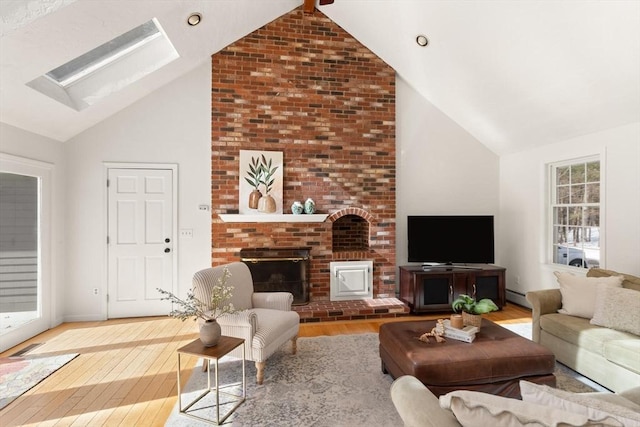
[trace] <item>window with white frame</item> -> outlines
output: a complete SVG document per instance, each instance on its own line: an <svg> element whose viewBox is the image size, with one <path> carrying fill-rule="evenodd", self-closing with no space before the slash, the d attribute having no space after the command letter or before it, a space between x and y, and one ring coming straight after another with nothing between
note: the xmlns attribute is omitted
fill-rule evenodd
<svg viewBox="0 0 640 427"><path fill-rule="evenodd" d="M551 168L550 215L551 213L552 259L553 263L585 268L596 267L600 266L601 240L601 229L600 224L601 202L600 192L601 186L600 160L597 156L587 158L552 164Z"/></svg>

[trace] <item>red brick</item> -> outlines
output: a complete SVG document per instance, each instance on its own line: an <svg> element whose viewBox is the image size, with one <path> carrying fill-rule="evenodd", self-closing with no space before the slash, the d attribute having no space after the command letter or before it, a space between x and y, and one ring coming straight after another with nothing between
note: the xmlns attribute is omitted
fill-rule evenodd
<svg viewBox="0 0 640 427"><path fill-rule="evenodd" d="M334 261L370 259L374 261L374 295L395 295L395 71L322 13L306 14L299 8L241 39L212 56L212 265L239 260L239 249L246 247L311 247L310 301L327 301L329 297L329 262ZM239 150L255 150L282 151L284 155L283 205L285 210L296 200L315 199L318 211L331 215L324 223L226 224L216 216L222 213L238 213L239 173ZM357 230L358 239L351 239L348 231L336 236L332 227L335 221L349 215L356 215L368 223ZM370 246L361 248L364 241Z"/></svg>

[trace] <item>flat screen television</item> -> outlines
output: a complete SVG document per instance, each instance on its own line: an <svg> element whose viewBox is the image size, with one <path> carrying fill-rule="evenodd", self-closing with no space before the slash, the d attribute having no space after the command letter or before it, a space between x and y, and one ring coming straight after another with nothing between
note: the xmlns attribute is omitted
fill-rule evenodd
<svg viewBox="0 0 640 427"><path fill-rule="evenodd" d="M467 216L408 216L408 261L413 262L446 264L485 263L490 264L494 263L494 216L465 215Z"/></svg>

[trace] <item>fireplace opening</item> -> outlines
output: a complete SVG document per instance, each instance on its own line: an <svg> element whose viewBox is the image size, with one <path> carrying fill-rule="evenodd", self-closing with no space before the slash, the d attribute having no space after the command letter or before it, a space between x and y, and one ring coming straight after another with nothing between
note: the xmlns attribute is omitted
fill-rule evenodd
<svg viewBox="0 0 640 427"><path fill-rule="evenodd" d="M333 252L361 251L369 249L369 222L360 216L350 214L341 217L334 221L332 228Z"/></svg>
<svg viewBox="0 0 640 427"><path fill-rule="evenodd" d="M253 279L255 292L292 292L294 305L303 305L309 303L309 284L308 280L310 260L310 248L250 248L240 250L241 261L249 267Z"/></svg>

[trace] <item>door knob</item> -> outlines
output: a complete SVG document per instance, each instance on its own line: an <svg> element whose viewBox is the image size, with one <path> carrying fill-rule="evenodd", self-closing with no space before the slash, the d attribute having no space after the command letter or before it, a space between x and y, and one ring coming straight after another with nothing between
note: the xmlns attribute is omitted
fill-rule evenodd
<svg viewBox="0 0 640 427"><path fill-rule="evenodd" d="M169 253L171 251L170 248L165 248L164 251L165 253Z"/></svg>
<svg viewBox="0 0 640 427"><path fill-rule="evenodd" d="M170 238L166 238L165 241L165 243L170 243L171 239L170 241Z"/></svg>

